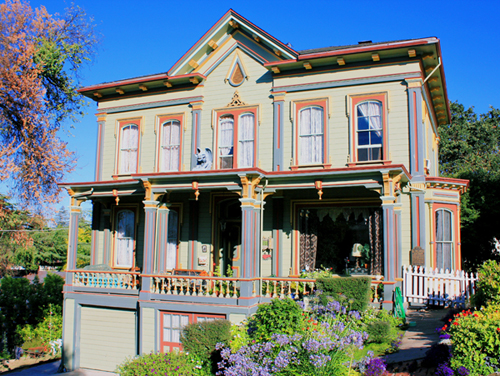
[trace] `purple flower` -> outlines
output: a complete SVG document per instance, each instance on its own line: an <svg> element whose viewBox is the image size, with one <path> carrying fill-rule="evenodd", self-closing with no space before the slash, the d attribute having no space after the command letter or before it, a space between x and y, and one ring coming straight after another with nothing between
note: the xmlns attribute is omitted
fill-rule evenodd
<svg viewBox="0 0 500 376"><path fill-rule="evenodd" d="M471 373L470 372L466 367L462 366L458 368L456 372L458 374L456 375L463 376L467 376Z"/></svg>
<svg viewBox="0 0 500 376"><path fill-rule="evenodd" d="M386 370L386 366L385 361L379 358L374 358L376 359L371 359L368 363L366 367L365 376L382 376Z"/></svg>
<svg viewBox="0 0 500 376"><path fill-rule="evenodd" d="M454 376L454 371L445 363L443 363L439 365L436 371L436 375L441 376Z"/></svg>

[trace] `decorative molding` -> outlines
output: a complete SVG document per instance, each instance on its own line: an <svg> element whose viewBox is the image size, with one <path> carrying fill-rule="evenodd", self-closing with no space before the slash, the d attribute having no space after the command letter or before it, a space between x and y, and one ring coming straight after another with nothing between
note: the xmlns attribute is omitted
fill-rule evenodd
<svg viewBox="0 0 500 376"><path fill-rule="evenodd" d="M234 107L245 106L246 104L241 99L239 94L237 89L233 95L232 100L226 107Z"/></svg>
<svg viewBox="0 0 500 376"><path fill-rule="evenodd" d="M342 66L346 64L345 61L345 59L343 58L337 58L337 62L339 66L340 65Z"/></svg>

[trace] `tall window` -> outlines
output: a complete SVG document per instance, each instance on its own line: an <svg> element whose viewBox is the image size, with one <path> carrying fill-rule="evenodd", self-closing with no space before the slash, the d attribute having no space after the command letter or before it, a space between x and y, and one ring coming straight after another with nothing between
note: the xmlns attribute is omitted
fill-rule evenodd
<svg viewBox="0 0 500 376"><path fill-rule="evenodd" d="M440 209L436 211L436 248L436 268L451 269L452 267L453 242L452 225L452 213L449 211L444 209Z"/></svg>
<svg viewBox="0 0 500 376"><path fill-rule="evenodd" d="M240 116L239 121L238 131L239 135L239 167L250 167L254 166L254 145L255 119L253 113L245 113Z"/></svg>
<svg viewBox="0 0 500 376"><path fill-rule="evenodd" d="M171 120L162 124L161 134L160 159L160 171L178 171L180 164L180 147L181 127L181 123L177 120Z"/></svg>
<svg viewBox="0 0 500 376"><path fill-rule="evenodd" d="M374 161L383 159L383 136L382 113L382 104L377 101L366 101L357 105L357 125L356 129L357 143L357 161Z"/></svg>
<svg viewBox="0 0 500 376"><path fill-rule="evenodd" d="M323 163L323 157L324 153L323 146L324 129L323 118L324 120L323 112L323 108L319 107L308 107L300 111L299 126L299 158L300 164L308 164Z"/></svg>
<svg viewBox="0 0 500 376"><path fill-rule="evenodd" d="M169 270L173 269L177 267L177 255L178 233L178 211L170 209L168 213L168 218L167 241L167 246L166 269Z"/></svg>
<svg viewBox="0 0 500 376"><path fill-rule="evenodd" d="M135 229L135 215L133 211L129 210L120 210L117 214L116 237L116 243L115 266L123 268L131 268L133 265L134 239Z"/></svg>
<svg viewBox="0 0 500 376"><path fill-rule="evenodd" d="M137 124L127 124L121 128L120 141L120 153L119 157L120 161L120 166L119 173L124 174L137 172L138 150L139 132L139 128Z"/></svg>
<svg viewBox="0 0 500 376"><path fill-rule="evenodd" d="M220 129L219 156L220 160L219 163L221 169L226 169L233 168L234 138L234 115L225 115L220 117L219 125Z"/></svg>

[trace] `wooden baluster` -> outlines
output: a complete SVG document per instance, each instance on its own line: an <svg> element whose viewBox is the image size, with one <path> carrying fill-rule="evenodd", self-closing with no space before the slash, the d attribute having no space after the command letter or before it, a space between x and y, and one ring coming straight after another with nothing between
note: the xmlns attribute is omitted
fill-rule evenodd
<svg viewBox="0 0 500 376"><path fill-rule="evenodd" d="M265 282L265 292L264 296L269 298L270 296L269 284L270 282L271 281L267 280Z"/></svg>
<svg viewBox="0 0 500 376"><path fill-rule="evenodd" d="M252 297L255 297L256 296L256 292L255 281L253 281L253 286Z"/></svg>
<svg viewBox="0 0 500 376"><path fill-rule="evenodd" d="M283 299L285 297L284 292L284 287L283 289L284 283L284 281L279 281L280 285L280 298Z"/></svg>
<svg viewBox="0 0 500 376"><path fill-rule="evenodd" d="M277 295L277 289L278 281L275 280L274 282L273 280L274 290L272 294L272 298L275 298Z"/></svg>
<svg viewBox="0 0 500 376"><path fill-rule="evenodd" d="M295 300L298 300L299 298L299 283L301 282L297 281L296 283L295 296Z"/></svg>
<svg viewBox="0 0 500 376"><path fill-rule="evenodd" d="M223 282L222 280L217 281L219 282L219 297L224 297Z"/></svg>
<svg viewBox="0 0 500 376"><path fill-rule="evenodd" d="M212 292L211 296L214 297L218 296L217 295L216 293L217 287L217 280L211 280L211 284Z"/></svg>
<svg viewBox="0 0 500 376"><path fill-rule="evenodd" d="M237 298L237 294L236 281L234 281L233 284L233 298Z"/></svg>

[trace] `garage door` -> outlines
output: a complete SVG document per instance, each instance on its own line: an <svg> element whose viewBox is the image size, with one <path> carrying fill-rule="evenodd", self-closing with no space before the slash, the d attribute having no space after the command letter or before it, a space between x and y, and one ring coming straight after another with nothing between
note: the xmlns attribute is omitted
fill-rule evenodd
<svg viewBox="0 0 500 376"><path fill-rule="evenodd" d="M136 353L136 312L134 311L112 309L91 307L81 307L80 357L80 367L109 371L115 371L117 365L123 362L126 357L134 356Z"/></svg>

